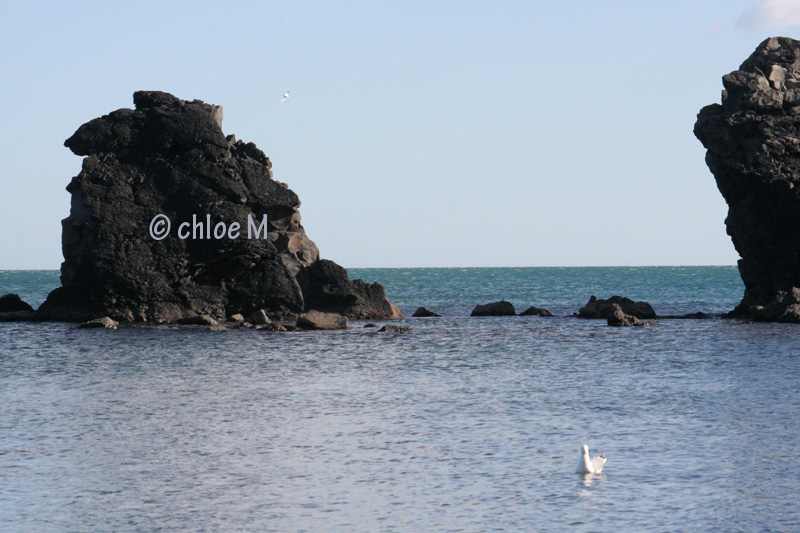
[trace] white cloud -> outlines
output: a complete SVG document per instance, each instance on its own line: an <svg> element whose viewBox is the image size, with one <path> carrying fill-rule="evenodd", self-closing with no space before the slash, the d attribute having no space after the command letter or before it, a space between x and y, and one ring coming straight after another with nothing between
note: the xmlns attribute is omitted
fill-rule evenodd
<svg viewBox="0 0 800 533"><path fill-rule="evenodd" d="M788 27L796 26L800 26L800 0L759 0L753 7L743 12L736 22L737 26L751 31L770 30L776 30Z"/></svg>

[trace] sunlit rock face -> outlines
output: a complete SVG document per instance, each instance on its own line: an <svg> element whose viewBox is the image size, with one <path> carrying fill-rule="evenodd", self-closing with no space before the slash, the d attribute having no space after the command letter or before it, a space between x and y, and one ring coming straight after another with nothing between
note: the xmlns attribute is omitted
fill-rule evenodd
<svg viewBox="0 0 800 533"><path fill-rule="evenodd" d="M723 76L722 102L704 107L698 115L693 132L707 150L706 161L729 208L726 220L727 231L740 255L739 268L745 287L744 298L730 315L772 321L800 321L793 289L800 286L800 130L800 42L789 38L777 37L764 40L738 70Z"/></svg>
<svg viewBox="0 0 800 533"><path fill-rule="evenodd" d="M262 308L272 317L282 318L313 310L341 313L352 318L394 318L402 315L385 297L383 286L349 280L345 269L330 261L321 260L317 246L307 237L300 221L300 199L286 184L273 180L270 160L252 143L245 143L222 133L222 107L198 101L184 101L164 92L142 91L134 93L135 109L120 109L82 125L64 144L76 154L85 157L81 171L67 187L72 197L70 215L62 223L62 286L51 293L38 312L42 318L75 321L107 316L123 321L171 322L201 315L222 318L238 313L246 316ZM162 237L167 222L152 224L157 214L170 221L170 231Z"/></svg>

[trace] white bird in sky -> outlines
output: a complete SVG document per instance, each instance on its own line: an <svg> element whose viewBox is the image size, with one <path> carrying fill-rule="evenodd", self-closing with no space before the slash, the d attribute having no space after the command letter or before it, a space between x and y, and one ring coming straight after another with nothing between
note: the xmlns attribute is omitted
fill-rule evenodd
<svg viewBox="0 0 800 533"><path fill-rule="evenodd" d="M585 474L596 474L601 472L606 461L606 457L602 454L591 459L589 457L589 450L587 445L583 445L581 449L581 456L576 473Z"/></svg>
<svg viewBox="0 0 800 533"><path fill-rule="evenodd" d="M283 95L281 102L282 102L289 98L290 96L290 92L287 90Z"/></svg>

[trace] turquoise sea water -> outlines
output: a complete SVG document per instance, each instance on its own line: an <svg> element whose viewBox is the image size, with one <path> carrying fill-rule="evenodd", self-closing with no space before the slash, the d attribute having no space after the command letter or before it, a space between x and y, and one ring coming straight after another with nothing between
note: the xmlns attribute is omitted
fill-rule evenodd
<svg viewBox="0 0 800 533"><path fill-rule="evenodd" d="M0 324L0 531L158 530L261 531L538 531L794 531L800 527L796 498L800 484L791 467L800 457L799 329L796 325L754 324L733 320L663 320L657 327L620 329L570 317L593 293L602 298L616 294L649 301L660 314L728 311L741 299L742 286L734 267L650 267L646 268L486 269L353 269L350 276L383 283L390 297L409 315L419 304L444 314L443 318L402 320L414 330L403 334L377 334L356 320L347 331L278 334L249 330L212 332L194 328L158 329L79 330L69 324ZM57 273L0 273L0 293L17 292L36 305L57 282ZM469 318L472 306L505 297L521 310L530 305L544 306L562 317ZM582 443L608 458L603 474L583 476L574 473Z"/></svg>
<svg viewBox="0 0 800 533"><path fill-rule="evenodd" d="M731 310L742 297L743 286L736 267L730 266L706 267L634 267L472 268L348 269L350 277L383 284L390 299L409 315L420 305L452 316L467 315L476 304L505 299L513 303L519 312L532 305L547 308L557 314L570 315L586 303L592 294L605 298L615 294L651 302L659 314L682 314L701 310L710 314L720 314ZM41 304L52 289L60 285L59 271L0 271L0 293L17 293L36 308Z"/></svg>

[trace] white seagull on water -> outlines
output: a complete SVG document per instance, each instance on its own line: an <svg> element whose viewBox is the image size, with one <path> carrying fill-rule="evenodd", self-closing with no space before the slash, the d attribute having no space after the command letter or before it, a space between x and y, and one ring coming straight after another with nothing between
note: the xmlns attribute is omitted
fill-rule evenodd
<svg viewBox="0 0 800 533"><path fill-rule="evenodd" d="M596 474L602 472L603 466L606 461L606 457L602 454L591 459L589 457L589 450L587 445L583 445L581 449L581 456L576 473L585 474Z"/></svg>
<svg viewBox="0 0 800 533"><path fill-rule="evenodd" d="M290 96L290 92L287 90L283 95L281 102L282 102L289 98Z"/></svg>

